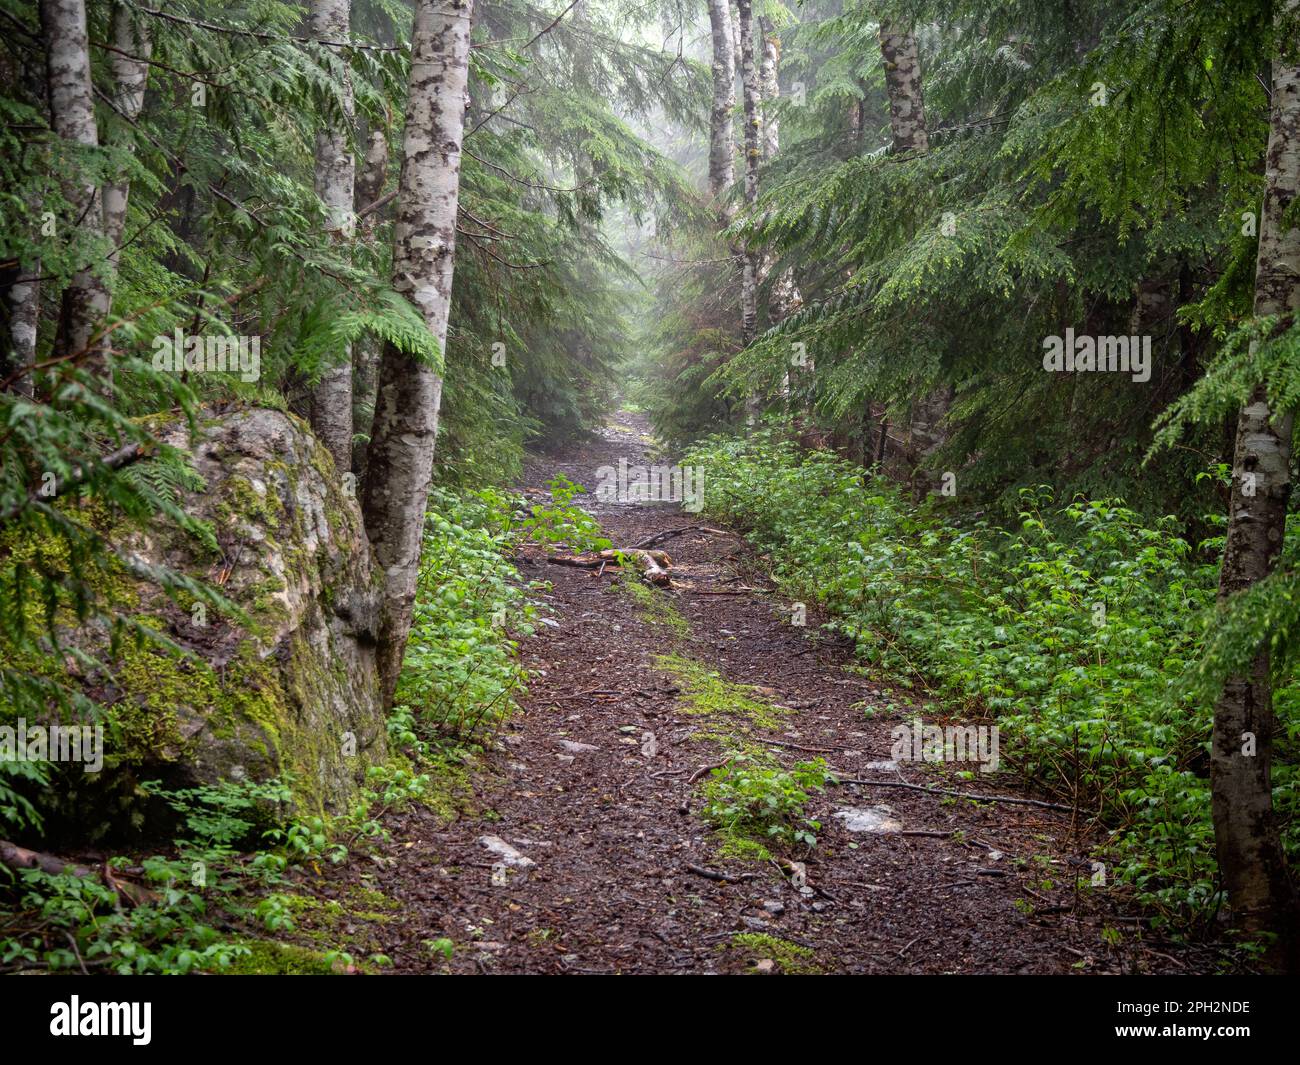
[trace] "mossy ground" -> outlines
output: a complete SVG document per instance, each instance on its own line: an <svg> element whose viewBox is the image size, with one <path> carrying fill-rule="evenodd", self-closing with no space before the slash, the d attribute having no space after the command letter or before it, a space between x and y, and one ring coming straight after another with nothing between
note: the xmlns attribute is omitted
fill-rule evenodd
<svg viewBox="0 0 1300 1065"><path fill-rule="evenodd" d="M247 954L235 958L228 967L212 970L217 973L229 975L336 975L341 971L325 953L290 943L266 939L244 939L239 944L249 950Z"/></svg>
<svg viewBox="0 0 1300 1065"><path fill-rule="evenodd" d="M615 587L632 601L637 611L647 623L670 632L676 637L683 638L690 634L689 622L676 608L666 594L636 579L623 579Z"/></svg>
<svg viewBox="0 0 1300 1065"><path fill-rule="evenodd" d="M681 712L693 715L727 715L741 718L756 727L770 729L778 727L781 719L789 711L761 698L754 686L730 683L717 671L698 661L675 653L655 655L654 660L655 667L670 675L682 687Z"/></svg>
<svg viewBox="0 0 1300 1065"><path fill-rule="evenodd" d="M820 975L825 971L815 960L816 956L813 950L774 936L758 933L738 933L732 937L728 948L745 954L753 965L764 958L775 962L780 972L789 975Z"/></svg>

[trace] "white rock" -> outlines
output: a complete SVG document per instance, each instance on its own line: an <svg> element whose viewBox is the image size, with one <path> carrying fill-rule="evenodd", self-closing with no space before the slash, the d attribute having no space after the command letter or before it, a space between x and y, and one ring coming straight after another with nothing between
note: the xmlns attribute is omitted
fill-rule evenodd
<svg viewBox="0 0 1300 1065"><path fill-rule="evenodd" d="M489 850L501 858L501 864L519 868L533 867L536 863L499 837L492 835L479 836L478 842Z"/></svg>
<svg viewBox="0 0 1300 1065"><path fill-rule="evenodd" d="M892 816L892 808L885 805L870 807L848 808L834 812L832 816L843 820L847 829L852 832L862 832L882 834L896 833L902 830L902 823Z"/></svg>

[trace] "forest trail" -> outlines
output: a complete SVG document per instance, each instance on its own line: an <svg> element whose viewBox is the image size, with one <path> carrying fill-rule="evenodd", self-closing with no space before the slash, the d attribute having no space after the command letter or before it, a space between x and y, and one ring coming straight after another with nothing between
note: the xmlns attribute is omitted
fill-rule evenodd
<svg viewBox="0 0 1300 1065"><path fill-rule="evenodd" d="M377 933L397 972L706 973L768 970L846 973L1026 973L1191 971L1198 964L1144 937L1122 896L1075 886L1093 875L1086 839L1072 830L1071 814L1029 805L983 804L894 787L832 786L812 799L808 813L822 823L816 848L805 859L809 889L800 893L774 863L719 856L719 837L699 815L705 778L690 778L724 756L710 732L759 744L786 765L819 755L843 777L1007 794L1012 786L957 778L952 765L888 764L892 728L920 712L917 694L851 670L851 649L821 632L813 612L799 629L741 537L694 530L661 544L672 555L675 586L665 596L690 630L611 583L611 574L546 563L537 551L523 567L524 577L551 580L551 621L522 642L523 663L537 674L476 785L478 814L445 825L419 806L390 819L393 839L380 847L384 872L366 878L392 899L397 917ZM644 418L622 411L596 440L559 456L531 458L526 483L539 487L559 472L593 490L601 466L644 462L649 439ZM601 503L590 494L578 498L619 547L700 521L674 504ZM689 713L689 684L657 658L665 653L698 663L749 691L767 713ZM893 831L850 831L836 810L872 808ZM450 963L429 949L429 942L445 938L457 944ZM689 866L745 878L722 882L699 876ZM490 846L498 840L522 856L505 862Z"/></svg>

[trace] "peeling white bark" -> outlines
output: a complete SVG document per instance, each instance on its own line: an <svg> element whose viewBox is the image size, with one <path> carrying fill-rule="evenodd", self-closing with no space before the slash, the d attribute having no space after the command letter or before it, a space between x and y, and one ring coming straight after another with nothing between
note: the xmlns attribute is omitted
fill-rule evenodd
<svg viewBox="0 0 1300 1065"><path fill-rule="evenodd" d="M142 111L146 92L152 43L147 24L133 20L131 9L121 3L114 7L112 22L113 47L117 50L110 53L110 64L113 76L113 102L116 110L127 122L134 122ZM103 194L104 231L109 243L111 262L116 269L126 221L130 188L129 180L120 178L105 186Z"/></svg>
<svg viewBox="0 0 1300 1065"><path fill-rule="evenodd" d="M348 130L352 123L353 99L350 77L344 75L344 116L317 131L315 157L315 189L326 209L332 233L345 240L352 236L355 226L353 207L355 165L348 141ZM353 411L352 396L352 353L348 345L336 353L334 364L326 368L312 391L310 405L312 427L334 459L336 468L341 473L350 470L352 461ZM350 32L350 0L311 0L311 35L318 40L335 41L347 40Z"/></svg>
<svg viewBox="0 0 1300 1065"><path fill-rule="evenodd" d="M47 75L51 120L56 134L64 140L93 148L99 144L94 112L84 3L80 0L40 0L40 10L43 34L47 44ZM110 305L109 291L104 281L101 263L91 261L78 270L64 294L64 341L68 352L104 356L102 341L91 342L104 327ZM93 184L69 186L66 194L76 215L63 223L76 226L88 244L94 246L103 232L102 202L99 187Z"/></svg>
<svg viewBox="0 0 1300 1065"><path fill-rule="evenodd" d="M1247 676L1230 678L1215 707L1211 757L1212 806L1218 862L1237 921L1245 930L1275 932L1281 937L1271 956L1276 965L1300 966L1300 943L1294 886L1290 882L1272 804L1271 761L1275 721L1268 650L1259 654ZM1293 415L1270 409L1265 383L1261 381L1239 416L1233 467L1234 479L1219 591L1221 604L1272 573L1282 547L1289 496ZM1255 302L1255 315L1277 315L1293 320L1300 307L1300 229L1283 229L1283 213L1300 192L1300 68L1275 59L1273 66L1272 107L1258 245ZM1243 734L1255 737L1254 756L1243 754ZM1293 17L1300 3L1289 0L1286 13Z"/></svg>
<svg viewBox="0 0 1300 1065"><path fill-rule="evenodd" d="M735 105L735 63L732 39L732 22L729 0L710 0L708 5L712 40L712 77L713 97L710 122L709 189L713 202L718 203L734 181L734 158L735 150L732 113Z"/></svg>
<svg viewBox="0 0 1300 1065"><path fill-rule="evenodd" d="M412 39L412 62L394 235L393 284L418 307L439 347L445 349L452 288L458 196L472 8L472 0L417 0ZM411 623L425 511L432 477L442 380L435 370L386 344L380 367L373 437L369 447L363 507L368 534L386 581L386 601L380 633L379 662L386 701L391 701Z"/></svg>

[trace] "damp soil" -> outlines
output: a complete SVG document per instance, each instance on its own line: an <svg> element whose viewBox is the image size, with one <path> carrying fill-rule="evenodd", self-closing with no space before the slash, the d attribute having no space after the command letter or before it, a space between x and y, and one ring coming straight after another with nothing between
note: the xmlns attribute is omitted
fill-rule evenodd
<svg viewBox="0 0 1300 1065"><path fill-rule="evenodd" d="M474 769L472 802L450 824L422 806L388 818L389 839L369 859L325 871L315 890L342 896L364 882L389 898L389 918L355 928L357 946L391 958L387 972L634 974L719 973L985 973L1062 974L1207 971L1215 965L1213 951L1164 943L1120 886L1093 886L1098 831L1075 813L1036 804L1046 798L947 764L891 762L891 729L918 716L942 725L943 711L902 680L864 673L846 643L828 635L811 606L802 627L746 541L670 503L603 503L588 495L579 497L618 547L682 529L656 545L671 556L673 587L632 594L618 572L557 566L536 550L519 559L524 578L551 582L540 598L548 622L520 643L522 658L533 677L516 713ZM806 815L821 823L815 846L769 844L770 859L738 851L702 814L710 767L740 748L785 767L821 757L841 781L810 797ZM594 490L600 467L647 463L651 444L644 419L623 411L595 439L528 462L525 486L536 493L558 472ZM721 705L693 706L681 662L725 682ZM974 801L898 784L1032 800L1025 804Z"/></svg>

